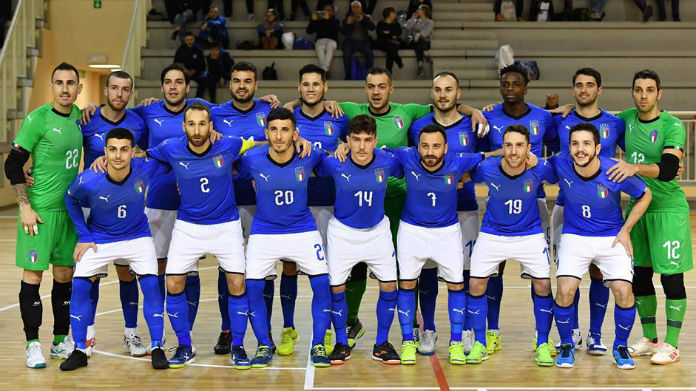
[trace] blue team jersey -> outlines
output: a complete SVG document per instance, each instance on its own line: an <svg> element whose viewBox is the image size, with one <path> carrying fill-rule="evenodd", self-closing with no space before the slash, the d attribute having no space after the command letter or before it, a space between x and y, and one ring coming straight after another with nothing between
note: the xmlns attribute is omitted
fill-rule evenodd
<svg viewBox="0 0 696 391"><path fill-rule="evenodd" d="M168 164L174 172L181 199L181 204L177 214L177 219L197 224L208 225L224 223L237 220L239 216L232 188L233 172L233 164L250 145L239 137L227 136L210 145L207 151L197 154L190 149L187 138L183 137L167 140L155 148L148 150L148 155L155 159Z"/></svg>
<svg viewBox="0 0 696 391"><path fill-rule="evenodd" d="M153 148L159 145L164 141L171 138L177 138L185 135L183 128L183 116L185 108L177 112L169 110L165 105L165 101L161 100L153 103L147 106L138 106L132 109L145 121L147 129L147 137L140 143L146 148ZM171 171L169 174L159 176L153 180L149 189L146 204L148 208L168 210L177 210L180 204L179 196L176 187L176 183L174 175ZM186 100L186 107L195 102L210 106L211 104L202 99L195 98Z"/></svg>
<svg viewBox="0 0 696 391"><path fill-rule="evenodd" d="M609 180L606 171L616 163L607 158L601 159L599 170L591 177L582 177L575 171L572 158L566 154L549 157L549 161L555 170L559 178L559 186L566 194L566 203L563 214L564 219L563 234L569 233L584 236L615 236L620 230L624 223L620 201L620 193L624 192L633 198L642 198L647 185L637 176L630 177L620 183L616 183Z"/></svg>
<svg viewBox="0 0 696 391"><path fill-rule="evenodd" d="M435 113L431 113L413 122L409 130L409 137L411 145L417 146L420 133L425 126L434 124L443 127L447 133L448 153L470 153L488 150L487 142L487 138L479 139L476 134L472 131L470 118L465 116L455 123L448 126L444 126L438 123L435 119ZM467 182L458 190L457 211L471 211L478 210L478 205L473 182Z"/></svg>
<svg viewBox="0 0 696 391"><path fill-rule="evenodd" d="M256 198L258 202L257 210L252 223L250 234L286 234L307 232L316 230L317 226L307 204L307 190L308 178L316 166L327 156L325 152L317 149L313 150L310 156L302 159L296 153L288 163L280 164L273 161L268 153L268 146L261 146L257 150L246 154L241 158L237 167L240 177L254 179Z"/></svg>
<svg viewBox="0 0 696 391"><path fill-rule="evenodd" d="M248 110L242 111L233 106L233 99L211 109L211 117L215 130L225 135L241 137L249 140L262 141L266 140L265 131L267 124L267 116L272 110L270 104L254 98L252 107ZM255 205L256 201L253 187L250 180L243 180L236 178L234 182L234 186L235 198L239 205Z"/></svg>
<svg viewBox="0 0 696 391"><path fill-rule="evenodd" d="M565 119L560 115L554 116L554 120L556 124L557 136L557 140L553 143L549 145L554 152L560 152L565 154L569 154L569 132L572 127L579 123L591 123L599 130L601 147L599 157L611 158L615 156L617 144L621 149L625 149L624 139L625 123L622 118L612 115L602 109L600 114L592 118L587 118L580 116L574 109ZM557 197L556 205L563 206L565 203L565 196L562 186Z"/></svg>
<svg viewBox="0 0 696 391"><path fill-rule="evenodd" d="M66 206L77 231L80 242L108 243L150 236L148 221L144 211L145 194L152 179L169 171L167 166L151 159L132 159L130 174L121 182L116 182L111 179L108 174L100 172L96 173L91 170L83 171L71 184L66 194ZM80 204L91 208L89 219L85 222Z"/></svg>
<svg viewBox="0 0 696 391"><path fill-rule="evenodd" d="M146 143L144 135L146 134L146 127L145 123L132 109L125 109L125 116L117 122L113 122L104 117L101 113L101 107L97 109L89 123L80 127L83 135L84 159L84 166L89 167L94 161L97 158L104 155L104 150L107 132L115 128L125 128L131 131L134 135L135 143L143 149L146 149Z"/></svg>
<svg viewBox="0 0 696 391"><path fill-rule="evenodd" d="M529 131L530 137L531 151L538 157L542 157L544 144L553 142L557 138L554 120L551 114L545 110L532 104L527 103L528 110L519 117L514 117L505 113L503 109L503 104L498 104L494 106L493 110L483 113L490 125L489 138L490 149L494 151L502 148L504 131L508 126L516 124L525 126ZM537 198L545 198L545 193L542 185L537 190Z"/></svg>
<svg viewBox="0 0 696 391"><path fill-rule="evenodd" d="M401 178L403 174L400 165L392 155L380 149L375 149L373 161L364 166L358 165L352 161L349 154L345 162L341 162L333 157L324 158L316 171L318 175L332 178L335 184L336 198L334 213L335 217L342 223L350 227L361 229L371 228L378 224L385 216L384 205L386 190L387 178L391 176Z"/></svg>
<svg viewBox="0 0 696 391"><path fill-rule="evenodd" d="M444 158L443 165L433 173L428 171L422 166L420 154L416 148L400 148L391 150L401 166L407 185L406 201L401 218L404 222L421 227L445 227L458 223L457 208L457 184L462 175L469 171L481 161L483 157L478 153L447 154Z"/></svg>
<svg viewBox="0 0 696 391"><path fill-rule="evenodd" d="M325 111L315 117L310 117L302 112L302 105L293 110L300 136L312 143L314 147L322 149L326 151L333 152L337 149L339 143L339 139L345 141L348 133L350 121L346 115L334 119L329 112ZM334 205L336 195L332 176L324 177L310 177L308 188L309 193L308 206L330 206Z"/></svg>
<svg viewBox="0 0 696 391"><path fill-rule="evenodd" d="M551 183L556 183L558 179L552 167L546 160L540 159L538 165L516 176L510 176L504 172L501 166L502 157L493 157L487 159L471 171L471 179L477 183L485 182L490 190L485 213L482 221L481 232L504 236L521 236L542 233L541 222L537 200L537 191L544 181Z"/></svg>

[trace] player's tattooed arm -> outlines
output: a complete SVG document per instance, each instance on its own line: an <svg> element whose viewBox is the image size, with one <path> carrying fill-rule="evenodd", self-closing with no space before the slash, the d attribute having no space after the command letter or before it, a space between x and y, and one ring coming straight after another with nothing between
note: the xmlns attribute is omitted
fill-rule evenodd
<svg viewBox="0 0 696 391"><path fill-rule="evenodd" d="M458 105L457 109L460 113L470 117L471 121L472 130L477 133L477 137L481 138L487 135L489 130L488 122L481 111L477 109L467 105Z"/></svg>
<svg viewBox="0 0 696 391"><path fill-rule="evenodd" d="M34 211L31 205L26 192L26 184L22 183L13 185L15 190L20 211L21 222L24 232L32 237L38 234L38 224L43 222L39 215Z"/></svg>
<svg viewBox="0 0 696 391"><path fill-rule="evenodd" d="M650 189L646 186L644 195L637 200L634 205L624 224L614 240L612 247L615 247L619 242L623 245L629 257L633 259L633 249L630 234L634 226L646 211L650 203L652 196Z"/></svg>
<svg viewBox="0 0 696 391"><path fill-rule="evenodd" d="M18 145L14 144L6 161L4 167L6 177L8 178L15 191L20 211L21 222L25 232L31 236L38 234L38 229L37 224L43 222L36 212L32 208L26 190L27 185L25 179L24 166L30 157L30 152Z"/></svg>

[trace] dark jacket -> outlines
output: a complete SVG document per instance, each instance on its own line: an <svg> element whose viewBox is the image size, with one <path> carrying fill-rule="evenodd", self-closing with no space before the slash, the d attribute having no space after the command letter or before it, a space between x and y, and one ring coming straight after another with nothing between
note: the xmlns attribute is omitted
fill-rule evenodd
<svg viewBox="0 0 696 391"><path fill-rule="evenodd" d="M232 59L230 55L227 51L221 50L218 59L212 59L210 55L206 56L208 76L216 81L222 78L229 81L231 76L231 69L234 64L234 60Z"/></svg>
<svg viewBox="0 0 696 391"><path fill-rule="evenodd" d="M417 10L420 5L424 4L430 7L431 11L432 11L433 6L431 0L425 0L421 1L417 0L410 0L409 3L407 14L407 18L411 18L413 14Z"/></svg>
<svg viewBox="0 0 696 391"><path fill-rule="evenodd" d="M348 24L344 21L341 31L345 36L345 38L357 41L369 41L370 37L368 32L375 29L375 26L370 17L365 14L363 18L360 22L356 21L352 24Z"/></svg>
<svg viewBox="0 0 696 391"><path fill-rule="evenodd" d="M311 20L308 25L306 31L309 34L316 34L316 39L328 38L337 41L339 32L341 29L341 25L340 21L333 17L329 19L320 18L317 20Z"/></svg>
<svg viewBox="0 0 696 391"><path fill-rule="evenodd" d="M377 41L399 41L400 37L402 34L402 29L400 25L396 21L393 23L388 23L383 20L377 24L376 31L377 37Z"/></svg>
<svg viewBox="0 0 696 391"><path fill-rule="evenodd" d="M185 68L190 69L195 69L199 73L204 72L206 67L205 62L205 58L202 50L195 45L191 48L187 47L184 43L177 50L174 58L174 62L183 64Z"/></svg>

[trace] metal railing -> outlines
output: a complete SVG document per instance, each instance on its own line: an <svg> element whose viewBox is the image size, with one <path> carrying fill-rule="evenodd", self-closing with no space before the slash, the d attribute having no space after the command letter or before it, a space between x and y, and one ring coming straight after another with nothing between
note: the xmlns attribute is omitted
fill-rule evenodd
<svg viewBox="0 0 696 391"><path fill-rule="evenodd" d="M28 77L27 73L31 68L27 54L30 49L35 47L38 37L38 32L36 23L38 19L42 19L44 10L44 0L19 0L16 5L11 24L7 33L4 45L0 53L0 144L6 144L11 137L10 133L11 129L10 123L12 119L11 112L15 113L24 110L20 101L19 82L20 78Z"/></svg>
<svg viewBox="0 0 696 391"><path fill-rule="evenodd" d="M147 45L147 13L151 7L151 0L135 0L132 18L121 64L121 69L129 73L134 78L140 76L141 70L141 49Z"/></svg>

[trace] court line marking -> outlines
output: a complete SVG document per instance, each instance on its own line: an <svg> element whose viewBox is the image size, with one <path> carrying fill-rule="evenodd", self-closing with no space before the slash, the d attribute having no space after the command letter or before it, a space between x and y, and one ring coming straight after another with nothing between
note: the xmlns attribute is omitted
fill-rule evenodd
<svg viewBox="0 0 696 391"><path fill-rule="evenodd" d="M696 387L660 387L646 388L638 386L636 387L487 387L483 388L479 387L451 387L450 390L465 391L471 390L474 391L562 391L579 391L583 390L606 391L653 391L686 390L696 390ZM369 391L394 390L439 390L439 387L316 387L312 390L327 390L325 391L342 390Z"/></svg>
<svg viewBox="0 0 696 391"><path fill-rule="evenodd" d="M127 359L137 361L143 361L150 362L151 360L146 358L130 356L108 352L95 349L93 352L99 354L109 357ZM208 364L194 363L186 364L186 366L197 367L216 368L227 369L235 369L234 366L228 365ZM266 367L261 370L305 370L305 368L301 367Z"/></svg>
<svg viewBox="0 0 696 391"><path fill-rule="evenodd" d="M429 360L438 384L440 391L450 391L450 388L443 370L439 362L439 359L435 351L433 354L429 356ZM417 318L420 326L424 324L424 323L421 311L417 311ZM420 329L421 333L425 332L422 327Z"/></svg>
<svg viewBox="0 0 696 391"><path fill-rule="evenodd" d="M305 368L304 367L305 373L304 390L310 390L314 389L315 368L311 360L311 353L308 355L307 364ZM311 334L310 339L311 341L313 338L313 334Z"/></svg>

